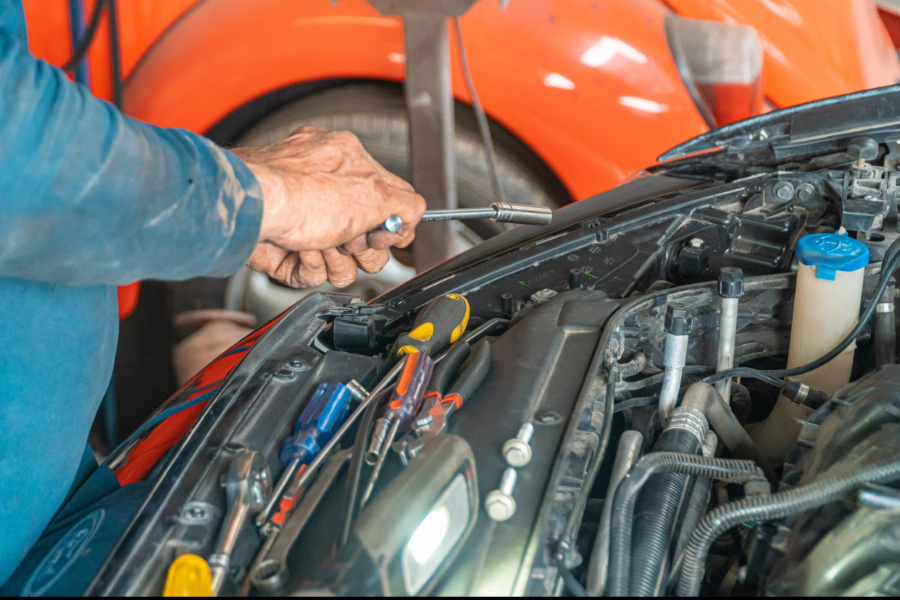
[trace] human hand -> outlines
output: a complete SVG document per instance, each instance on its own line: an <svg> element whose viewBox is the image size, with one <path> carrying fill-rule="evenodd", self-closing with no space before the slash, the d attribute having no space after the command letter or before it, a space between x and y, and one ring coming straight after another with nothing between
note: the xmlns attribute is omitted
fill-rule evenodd
<svg viewBox="0 0 900 600"><path fill-rule="evenodd" d="M404 247L413 241L415 227L425 209L425 202L408 183L388 172L367 153L354 135L347 132L329 132L321 128L307 126L299 129L289 138L271 146L255 148L240 148L231 150L244 160L257 177L263 189L264 209L259 243L248 263L250 267L294 287L315 286L327 280L339 288L348 285L355 279L358 267L369 273L377 272L389 261L388 246ZM388 217L397 214L405 223L399 232L375 231Z"/></svg>

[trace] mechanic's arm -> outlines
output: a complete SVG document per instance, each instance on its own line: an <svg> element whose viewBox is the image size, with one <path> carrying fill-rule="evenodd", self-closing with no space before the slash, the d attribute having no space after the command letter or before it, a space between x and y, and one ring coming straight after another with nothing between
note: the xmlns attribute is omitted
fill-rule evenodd
<svg viewBox="0 0 900 600"><path fill-rule="evenodd" d="M228 275L253 256L249 264L295 286L318 284L328 277L338 285L352 282L358 264L368 271L379 270L387 259L386 246L408 244L425 204L407 184L380 168L350 134L334 134L308 127L274 147L229 152L188 131L156 128L121 115L111 104L93 98L87 90L68 81L60 70L32 57L25 46L21 13L10 0L0 1L0 275L75 285L126 283L141 279L182 279L202 275ZM394 212L411 225L399 234L365 234Z"/></svg>

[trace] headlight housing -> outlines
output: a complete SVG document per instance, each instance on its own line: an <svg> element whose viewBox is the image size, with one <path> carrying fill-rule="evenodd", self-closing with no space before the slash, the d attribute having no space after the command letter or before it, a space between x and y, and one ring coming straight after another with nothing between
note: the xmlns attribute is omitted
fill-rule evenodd
<svg viewBox="0 0 900 600"><path fill-rule="evenodd" d="M685 18L672 14L666 17L665 25L668 42L681 77L694 100L700 112L711 128L726 125L764 112L765 102L762 78L763 54L759 39L754 29L750 27Z"/></svg>
<svg viewBox="0 0 900 600"><path fill-rule="evenodd" d="M318 567L314 577L292 593L342 595L418 595L428 593L443 573L449 567L471 532L478 515L478 493L474 459L469 443L457 436L446 434L431 439L400 474L386 487L377 494L361 515L354 528L352 537L333 559Z"/></svg>

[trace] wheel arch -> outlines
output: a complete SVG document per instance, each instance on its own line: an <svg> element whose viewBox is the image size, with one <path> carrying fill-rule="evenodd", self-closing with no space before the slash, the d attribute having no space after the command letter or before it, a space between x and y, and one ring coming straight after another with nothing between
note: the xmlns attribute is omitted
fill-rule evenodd
<svg viewBox="0 0 900 600"><path fill-rule="evenodd" d="M503 11L493 2L480 1L461 20L474 79L486 112L540 159L576 200L609 188L654 161L656 154L707 129L681 82L665 41L661 20L668 10L653 0L608 0L598 3L565 2L548 4L537 0L518 0ZM380 16L363 0L344 0L331 7L329 0L267 0L250 3L233 0L202 0L185 13L148 49L128 78L125 105L128 114L161 126L180 127L221 137L227 125L251 113L348 80L404 81L405 71L402 25L398 19ZM615 54L600 67L587 64L584 47L614 39L635 50L639 62ZM470 102L453 39L451 48L454 94L459 102ZM623 99L646 96L649 81L653 101L624 103ZM648 28L659 33L647 36Z"/></svg>

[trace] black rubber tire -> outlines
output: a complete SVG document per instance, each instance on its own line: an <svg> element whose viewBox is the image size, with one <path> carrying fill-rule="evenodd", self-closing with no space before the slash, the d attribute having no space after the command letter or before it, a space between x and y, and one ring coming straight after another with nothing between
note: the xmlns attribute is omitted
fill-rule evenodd
<svg viewBox="0 0 900 600"><path fill-rule="evenodd" d="M234 146L257 146L271 144L285 138L302 125L313 125L332 130L345 130L353 132L370 154L390 172L409 180L408 117L401 85L380 82L354 82L321 91L291 103L267 115L237 138ZM535 154L504 128L492 122L491 131L497 157L498 169L507 202L542 205L556 208L573 201L566 190L545 164ZM458 202L461 207L487 206L496 200L485 151L472 108L457 102L455 111ZM510 226L481 220L465 223L479 238L486 239L501 232Z"/></svg>

